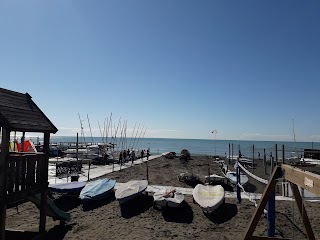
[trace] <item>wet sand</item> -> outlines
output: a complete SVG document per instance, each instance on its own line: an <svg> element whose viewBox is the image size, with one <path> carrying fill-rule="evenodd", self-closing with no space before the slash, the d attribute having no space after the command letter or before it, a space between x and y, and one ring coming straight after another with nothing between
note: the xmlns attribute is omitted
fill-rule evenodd
<svg viewBox="0 0 320 240"><path fill-rule="evenodd" d="M120 207L114 196L95 204L85 209L77 197L63 196L54 194L54 201L60 209L71 213L71 221L64 226L60 226L58 221L53 221L51 217L47 217L47 239L138 239L142 240L155 239L241 239L255 209L254 204L244 198L241 203L237 203L237 199L227 198L224 206L218 211L210 216L206 216L197 204L193 203L192 196L188 195L181 208L157 210L153 208L153 199L151 194L142 196L123 207ZM178 180L178 175L183 172L192 172L199 175L200 182L204 182L204 176L210 173L221 174L219 164L213 161L211 157L198 156L188 161L182 161L177 158L173 159L167 159L163 157L117 172L111 173L105 176L121 182L132 180L147 179L147 167L149 184L156 185L167 185L179 187L194 187ZM295 239L307 239L295 201L276 201L276 236ZM39 216L39 210L29 201L18 206L19 214L15 208L7 209L6 228L34 231L38 230ZM320 202L304 202L316 239L320 239L319 213ZM244 190L251 192L262 193L265 185L249 177L249 181ZM266 236L267 228L266 216L262 216L253 235ZM261 160L253 171L257 176L267 179ZM226 183L222 183L226 191L235 191L235 188ZM233 163L228 168L233 170ZM269 165L266 173L270 172Z"/></svg>

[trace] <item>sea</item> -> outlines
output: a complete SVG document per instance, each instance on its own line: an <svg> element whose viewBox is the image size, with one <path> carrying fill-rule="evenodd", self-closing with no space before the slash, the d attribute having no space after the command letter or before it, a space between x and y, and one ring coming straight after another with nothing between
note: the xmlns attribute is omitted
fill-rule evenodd
<svg viewBox="0 0 320 240"><path fill-rule="evenodd" d="M191 155L198 155L219 156L223 157L231 155L238 155L240 149L242 156L257 159L260 155L261 159L265 151L267 156L276 156L276 152L279 159L282 157L282 149L284 145L285 158L294 157L299 157L303 156L303 149L320 149L320 142L300 142L260 141L236 140L225 140L191 139L154 138L139 138L113 139L109 138L106 142L116 143L115 148L120 150L129 149L145 150L149 149L152 154L158 154L168 152L175 152L178 156L183 149L187 149ZM51 136L50 143L76 143L77 139L76 137L66 136ZM100 137L90 137L83 138L79 136L78 143L103 143L107 140ZM42 139L31 139L36 143Z"/></svg>

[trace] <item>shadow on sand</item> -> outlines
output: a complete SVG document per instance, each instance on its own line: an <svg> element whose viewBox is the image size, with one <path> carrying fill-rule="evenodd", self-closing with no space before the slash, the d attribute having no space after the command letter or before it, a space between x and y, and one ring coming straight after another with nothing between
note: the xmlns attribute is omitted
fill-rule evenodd
<svg viewBox="0 0 320 240"><path fill-rule="evenodd" d="M192 181L188 181L186 180L184 181L186 185L187 184L189 186L193 187L193 188L198 184L204 184L202 181L198 180Z"/></svg>
<svg viewBox="0 0 320 240"><path fill-rule="evenodd" d="M95 201L91 201L83 204L83 211L88 211L98 208L102 207L102 206L106 205L115 200L115 195L113 191L108 197L101 200Z"/></svg>
<svg viewBox="0 0 320 240"><path fill-rule="evenodd" d="M66 212L78 207L79 205L80 207L81 202L77 195L61 195L53 200L54 202L57 206L61 210Z"/></svg>
<svg viewBox="0 0 320 240"><path fill-rule="evenodd" d="M125 203L121 204L120 203L120 208L122 217L127 218L131 218L140 214L150 209L153 205L153 197L142 194L141 195Z"/></svg>
<svg viewBox="0 0 320 240"><path fill-rule="evenodd" d="M208 219L212 222L216 224L221 224L226 222L230 220L234 217L235 217L238 211L236 204L225 203L222 205L211 214L210 215L206 215Z"/></svg>
<svg viewBox="0 0 320 240"><path fill-rule="evenodd" d="M258 188L254 185L248 182L248 183L243 186L246 192L249 192L254 193L257 189Z"/></svg>
<svg viewBox="0 0 320 240"><path fill-rule="evenodd" d="M192 209L189 204L185 201L183 201L180 207L173 208L169 207L163 207L162 209L162 213L164 220L168 222L183 223L192 223L193 219L193 213Z"/></svg>
<svg viewBox="0 0 320 240"><path fill-rule="evenodd" d="M75 224L69 224L65 225L57 225L50 229L47 233L45 237L46 240L60 240L64 239L64 238L68 231L70 231Z"/></svg>

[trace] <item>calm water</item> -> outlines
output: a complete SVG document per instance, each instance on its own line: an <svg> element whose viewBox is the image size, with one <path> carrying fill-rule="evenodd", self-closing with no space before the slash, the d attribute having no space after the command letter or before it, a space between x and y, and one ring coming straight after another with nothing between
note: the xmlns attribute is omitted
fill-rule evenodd
<svg viewBox="0 0 320 240"><path fill-rule="evenodd" d="M261 157L265 148L266 153L275 156L275 145L278 144L278 157L282 157L282 146L284 143L286 157L292 156L294 151L297 155L301 155L303 149L309 148L320 149L320 142L289 142L267 141L249 141L227 140L216 140L194 139L177 139L155 138L133 139L127 137L126 141L120 141L120 139L114 140L114 143L117 143L118 148L127 149L132 147L136 149L146 149L150 148L151 153L160 153L173 151L179 154L182 149L188 149L191 155L217 155L222 156L229 155L229 143L230 145L230 152L232 156L232 144L233 146L233 151L234 155L237 155L240 148L243 155L251 158L253 154L253 145L254 147L255 159L260 151ZM76 142L76 137L51 136L51 142ZM93 137L93 139L87 137L86 142L93 141L95 143L102 142L101 137ZM79 137L79 142L83 142L83 139ZM112 141L109 137L108 142ZM35 143L38 140L33 139Z"/></svg>

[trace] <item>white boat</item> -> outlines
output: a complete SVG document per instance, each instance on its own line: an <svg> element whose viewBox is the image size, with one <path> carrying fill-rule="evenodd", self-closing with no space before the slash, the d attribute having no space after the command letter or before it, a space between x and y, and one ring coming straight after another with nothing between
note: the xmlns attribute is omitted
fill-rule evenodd
<svg viewBox="0 0 320 240"><path fill-rule="evenodd" d="M185 198L183 194L179 192L178 192L173 188L165 188L167 189L163 189L155 193L153 197L154 199L154 204L155 206L166 207L179 207L182 202L183 202Z"/></svg>
<svg viewBox="0 0 320 240"><path fill-rule="evenodd" d="M133 199L138 196L142 194L146 189L148 185L148 181L146 180L132 180L122 184L116 189L115 194L116 199L118 200L120 204L121 204Z"/></svg>
<svg viewBox="0 0 320 240"><path fill-rule="evenodd" d="M193 190L193 198L196 203L201 207L204 213L209 214L211 213L218 208L222 204L223 204L225 197L225 193L224 188L220 185L214 185L216 186L198 184Z"/></svg>
<svg viewBox="0 0 320 240"><path fill-rule="evenodd" d="M226 175L226 177L231 183L236 185L237 183L237 175L235 171L227 171L225 175ZM240 183L241 185L245 185L248 181L249 180L247 176L245 174L241 173L240 174Z"/></svg>
<svg viewBox="0 0 320 240"><path fill-rule="evenodd" d="M209 176L205 176L205 183L210 183L208 182L213 183L222 182L225 178L226 180L225 176L221 176L216 174L213 174Z"/></svg>
<svg viewBox="0 0 320 240"><path fill-rule="evenodd" d="M300 161L300 163L304 163L313 164L320 165L320 160L319 159L305 158L301 158Z"/></svg>

